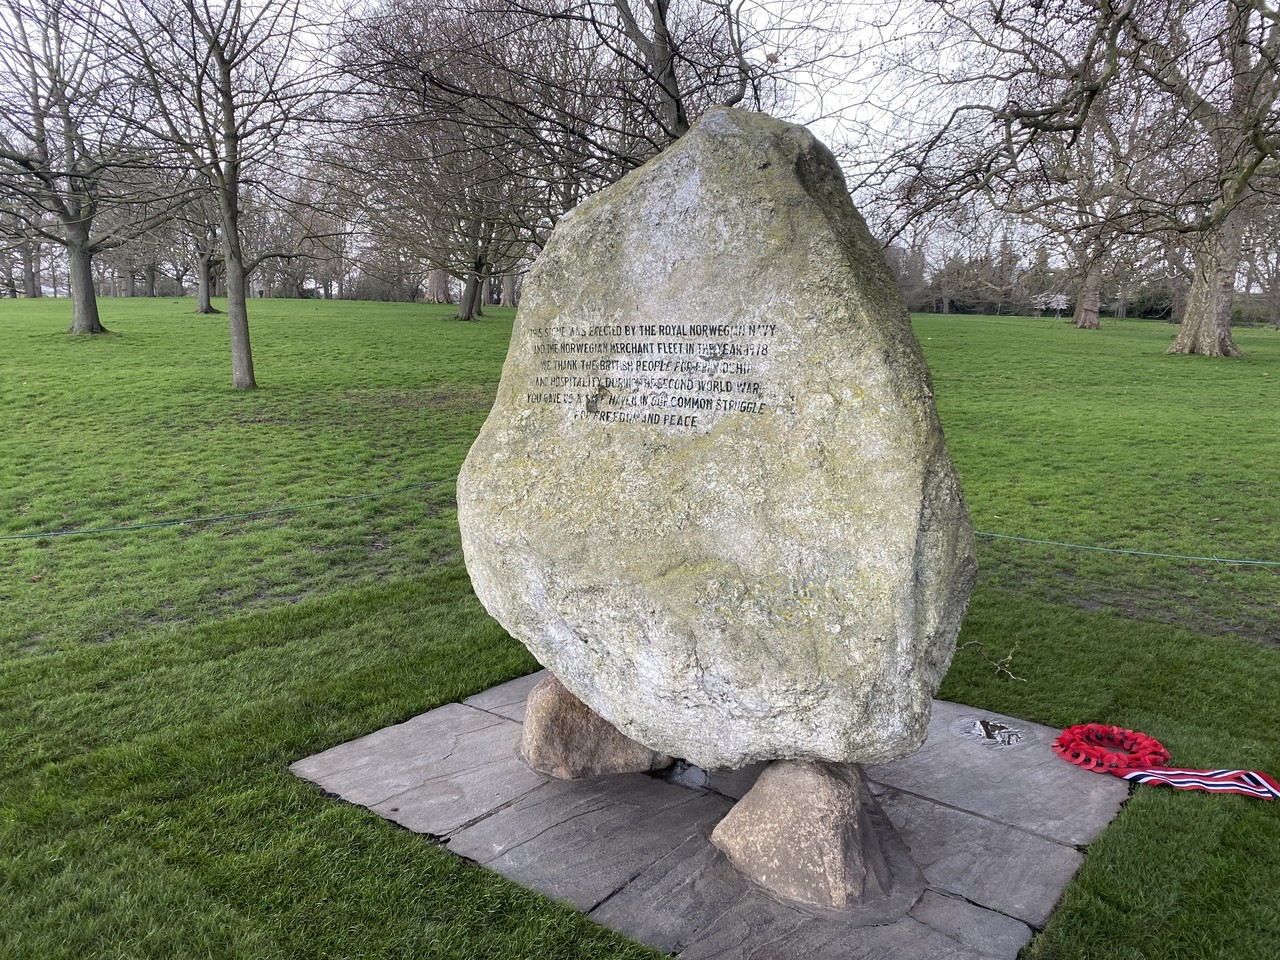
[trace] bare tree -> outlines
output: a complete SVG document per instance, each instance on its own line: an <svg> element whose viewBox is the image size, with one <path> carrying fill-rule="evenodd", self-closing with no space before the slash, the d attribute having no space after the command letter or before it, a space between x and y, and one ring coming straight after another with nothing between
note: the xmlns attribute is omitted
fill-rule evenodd
<svg viewBox="0 0 1280 960"><path fill-rule="evenodd" d="M1184 238L1192 264L1192 282L1180 332L1169 352L1232 356L1239 352L1230 335L1231 302L1240 260L1240 230L1259 175L1280 161L1279 71L1280 19L1266 0L1124 0L1095 4L1006 4L967 0L940 0L923 8L929 12L922 34L933 49L933 69L920 70L921 60L900 62L919 84L934 84L951 95L942 119L899 154L887 180L899 196L918 209L949 195L977 192L1005 194L1040 161L1039 149L1048 140L1075 148L1088 140L1087 128L1105 115L1123 119L1136 102L1143 104L1136 116L1143 121L1131 143L1163 166L1146 165L1147 178L1138 178L1123 155L1114 156L1106 176L1114 202L1104 234Z"/></svg>
<svg viewBox="0 0 1280 960"><path fill-rule="evenodd" d="M22 295L30 300L43 296L42 281L43 268L42 263L46 243L30 223L31 216L21 216L16 212L0 208L0 248L4 249L14 282L8 289L17 296L16 275L20 274L22 282Z"/></svg>
<svg viewBox="0 0 1280 960"><path fill-rule="evenodd" d="M7 296L12 299L16 299L18 295L16 272L18 265L18 257L16 256L17 244L6 243L0 238L0 287L0 297Z"/></svg>
<svg viewBox="0 0 1280 960"><path fill-rule="evenodd" d="M465 283L458 314L468 320L482 311L481 292L487 277L511 271L531 246L539 244L556 220L599 176L599 156L586 166L574 166L569 154L558 151L564 136L549 127L512 126L506 114L507 102L525 103L539 67L557 80L539 95L556 98L564 112L585 112L598 79L593 60L599 52L583 46L575 53L559 42L568 22L520 16L496 29L494 20L443 7L416 5L393 8L353 25L348 31L344 59L357 85L345 154L371 229L389 243L413 251L428 268L447 272ZM556 41L566 57L547 56L550 41ZM523 94L515 89L517 80L527 88Z"/></svg>
<svg viewBox="0 0 1280 960"><path fill-rule="evenodd" d="M176 222L178 242L185 253L184 259L190 262L195 273L197 306L194 312L203 315L219 313L212 304L217 268L221 266L223 246L221 240L222 218L217 198L206 184L204 189L198 190L179 212Z"/></svg>
<svg viewBox="0 0 1280 960"><path fill-rule="evenodd" d="M249 276L266 254L251 255L244 247L241 223L244 185L278 155L282 140L316 107L315 86L308 65L299 0L266 0L258 4L238 0L117 0L110 9L119 40L114 51L138 79L139 91L153 108L156 119L147 125L150 132L182 156L207 180L216 199L228 304L233 386L238 389L256 388L249 332L247 300Z"/></svg>
<svg viewBox="0 0 1280 960"><path fill-rule="evenodd" d="M1081 329L1099 329L1104 284L1119 262L1134 263L1135 236L1142 236L1143 226L1138 219L1137 202L1159 182L1169 182L1171 169L1158 152L1151 151L1144 129L1158 121L1147 114L1147 103L1133 92L1113 89L1100 94L1093 110L1077 130L1047 132L1029 143L1016 175L1008 176L1009 190L993 193L993 199L1007 212L1046 231L1065 253L1078 283L1072 324ZM1121 93L1130 94L1122 107L1115 102Z"/></svg>
<svg viewBox="0 0 1280 960"><path fill-rule="evenodd" d="M1250 289L1257 288L1266 300L1269 326L1280 330L1280 212L1274 204L1255 205L1244 233L1244 253Z"/></svg>
<svg viewBox="0 0 1280 960"><path fill-rule="evenodd" d="M371 158L379 176L366 184L363 200L372 227L384 237L403 236L401 242L431 268L441 269L465 282L459 305L459 318L469 320L482 314L480 293L486 278L514 270L534 239L540 223L538 201L525 192L526 180L509 175L509 168L476 144L483 132L461 130L452 124L437 123L388 131L365 138L364 155Z"/></svg>
<svg viewBox="0 0 1280 960"><path fill-rule="evenodd" d="M1180 332L1169 352L1232 356L1240 353L1230 333L1233 296L1241 258L1241 239L1260 168L1280 162L1280 112L1276 101L1280 90L1280 21L1273 7L1262 0L1226 0L1206 10L1184 0L1167 0L1157 12L1173 17L1174 29L1163 37L1157 21L1136 19L1128 30L1138 53L1134 62L1183 112L1177 133L1195 135L1201 144L1197 179L1190 183L1190 195L1176 205L1172 219L1189 237L1195 271Z"/></svg>
<svg viewBox="0 0 1280 960"><path fill-rule="evenodd" d="M778 109L786 104L785 77L809 72L824 58L839 58L840 29L820 42L814 16L792 20L747 4L704 0L512 0L381 0L370 4L343 34L344 61L358 105L347 119L357 133L349 138L348 158L355 178L370 185L365 195L373 223L402 229L407 219L424 262L465 281L459 315L472 317L488 279L512 273L524 258L536 252L561 215L588 194L626 174L682 135L703 109L713 103L741 103Z"/></svg>
<svg viewBox="0 0 1280 960"><path fill-rule="evenodd" d="M150 168L156 161L154 146L138 126L136 106L121 88L124 83L116 62L105 53L97 7L77 0L0 1L0 201L8 212L13 236L25 245L49 241L67 250L73 304L71 334L105 333L99 317L93 279L93 258L166 220L185 192L185 184L154 175ZM34 275L29 275L27 295L37 293ZM34 268L35 247L27 262Z"/></svg>
<svg viewBox="0 0 1280 960"><path fill-rule="evenodd" d="M809 65L811 58L794 57L797 63L781 66L778 46L793 34L817 31L771 18L772 31L753 30L744 18L744 4L691 0L647 0L643 7L629 0L416 0L372 2L346 29L346 67L365 92L380 92L399 102L399 110L387 119L418 122L447 118L473 129L505 132L508 146L526 150L530 159L543 158L535 173L580 195L642 163L688 130L690 120L710 103L779 103L778 75Z"/></svg>

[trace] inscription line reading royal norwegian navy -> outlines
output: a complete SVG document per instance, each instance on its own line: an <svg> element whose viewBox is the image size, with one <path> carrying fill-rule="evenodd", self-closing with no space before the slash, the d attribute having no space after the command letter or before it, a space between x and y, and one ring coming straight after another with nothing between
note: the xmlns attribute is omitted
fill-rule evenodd
<svg viewBox="0 0 1280 960"><path fill-rule="evenodd" d="M737 413L762 414L774 409L778 402L762 384L757 364L768 357L777 324L757 323L719 324L642 324L550 325L531 329L532 351L538 362L531 390L526 392L526 403L572 406L574 418L607 422L638 422L673 427L696 427L711 414Z"/></svg>

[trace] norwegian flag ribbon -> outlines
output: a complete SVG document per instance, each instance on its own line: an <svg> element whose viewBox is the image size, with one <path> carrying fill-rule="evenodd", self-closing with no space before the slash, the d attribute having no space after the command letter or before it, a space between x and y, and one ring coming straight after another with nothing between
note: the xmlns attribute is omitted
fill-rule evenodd
<svg viewBox="0 0 1280 960"><path fill-rule="evenodd" d="M1165 785L1184 790L1199 790L1217 793L1233 793L1268 800L1280 800L1280 783L1265 773L1243 770L1212 770L1206 771L1176 768L1141 768L1125 771L1110 771L1128 781L1156 785Z"/></svg>
<svg viewBox="0 0 1280 960"><path fill-rule="evenodd" d="M1129 781L1154 785L1166 785L1176 789L1238 794L1266 800L1280 800L1280 782L1265 773L1245 770L1199 770L1165 767L1170 755L1168 750L1154 738L1142 733L1102 724L1086 724L1066 728L1052 744L1053 751L1069 762L1100 773L1108 773Z"/></svg>

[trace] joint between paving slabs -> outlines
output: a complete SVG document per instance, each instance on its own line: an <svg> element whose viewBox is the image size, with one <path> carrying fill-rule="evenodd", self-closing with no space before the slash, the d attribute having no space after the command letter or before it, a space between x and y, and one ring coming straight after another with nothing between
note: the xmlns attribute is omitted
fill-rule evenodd
<svg viewBox="0 0 1280 960"><path fill-rule="evenodd" d="M438 781L447 779L456 776L456 772L444 772L426 778L379 799L366 801L359 804L371 809L387 804L406 794ZM535 788L531 790L469 821L454 828L455 831L469 827L526 796ZM470 769L474 770L481 770L505 762L501 760L493 760ZM451 750L442 760L450 758L454 751ZM390 812L398 812L398 808L393 808Z"/></svg>
<svg viewBox="0 0 1280 960"><path fill-rule="evenodd" d="M644 873L674 854L675 850L680 848L680 844L656 859L642 865L615 888L598 901L582 912L589 915L600 908ZM698 796L696 795L664 808L663 813L675 810L696 800Z"/></svg>
<svg viewBox="0 0 1280 960"><path fill-rule="evenodd" d="M1138 784L1131 782L1126 783L1128 791L1125 797L1120 803L1116 813L1108 823L1108 827L1117 820L1137 793ZM1071 845L1077 852L1086 857L1089 855L1089 849L1092 843L1087 844L1079 844Z"/></svg>
<svg viewBox="0 0 1280 960"><path fill-rule="evenodd" d="M597 797L595 803L586 807L563 818L556 820L534 834L503 850L501 855L505 856L540 838L550 831L579 818L599 811L612 805L605 798Z"/></svg>
<svg viewBox="0 0 1280 960"><path fill-rule="evenodd" d="M537 833L506 849L503 856L539 838L555 828L578 818L612 806L612 800L605 797L599 797L596 804L555 822ZM665 814L695 801L699 797L695 794L689 797L662 809L662 813ZM644 869L656 862L656 860L649 863Z"/></svg>
<svg viewBox="0 0 1280 960"><path fill-rule="evenodd" d="M646 774L654 779L673 784L704 796L715 796L726 800L736 805L743 797L725 793L709 785L691 787L663 778L664 771L652 771Z"/></svg>
<svg viewBox="0 0 1280 960"><path fill-rule="evenodd" d="M549 782L544 782L536 785L518 796L514 797L487 811L453 828L452 833L457 833L475 826L483 822L491 817L508 809L547 787Z"/></svg>
<svg viewBox="0 0 1280 960"><path fill-rule="evenodd" d="M953 890L936 887L927 883L924 893L932 893L942 898L964 903L989 913L993 913L1022 924L1037 933L1043 931L1043 926L1032 922L1023 917L1008 913L1000 908L974 900ZM923 892L921 897L906 915L910 917L923 898ZM937 931L943 935L964 945L959 939L939 930ZM1050 911L1050 917L1054 911Z"/></svg>
<svg viewBox="0 0 1280 960"><path fill-rule="evenodd" d="M516 720L509 716L497 712L496 710L478 706L462 701L458 701L461 705L469 708L489 715L498 719L522 725L522 721ZM509 707L515 705L521 701L514 701L513 703L496 705L500 707Z"/></svg>
<svg viewBox="0 0 1280 960"><path fill-rule="evenodd" d="M331 765L326 772L330 775L348 773L362 766L368 765L370 761L368 755L354 753L350 762L339 765ZM374 732L345 743L337 745L316 755L321 756L338 750L343 747L347 747L367 739L383 731L374 731ZM459 704L489 715L499 721L520 723L509 718L481 708L473 707L467 704ZM289 765L288 769L298 777L312 783L316 783L309 774L294 771L293 767L300 763L305 762L300 760ZM447 754L441 760L450 758L456 750L460 735L454 734L453 745ZM413 721L424 714L420 714L398 723L392 724L392 728L383 728L388 729L402 726ZM470 732L475 733L490 729L500 724L492 723ZM315 757L303 758L315 760ZM441 706L448 706L448 703ZM333 796L337 795L327 794Z"/></svg>
<svg viewBox="0 0 1280 960"><path fill-rule="evenodd" d="M1071 843L1055 837L1024 828L954 804L923 794L900 788L868 777L868 781L876 784L885 792L911 797L946 809L965 814L1003 828L1046 841L1083 853L1086 846Z"/></svg>
<svg viewBox="0 0 1280 960"><path fill-rule="evenodd" d="M658 859L641 866L632 874L625 879L621 883L598 901L582 912L589 917L592 913L601 908L648 870L671 854L667 854Z"/></svg>

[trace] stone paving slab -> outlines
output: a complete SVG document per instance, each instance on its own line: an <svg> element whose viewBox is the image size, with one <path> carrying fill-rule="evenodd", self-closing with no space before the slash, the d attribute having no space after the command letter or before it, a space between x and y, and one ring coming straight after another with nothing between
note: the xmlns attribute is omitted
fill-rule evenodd
<svg viewBox="0 0 1280 960"><path fill-rule="evenodd" d="M523 765L514 754L513 745L519 741L521 726L516 722L459 704L450 704L398 725L379 731L294 764L292 772L357 805L366 806L416 832L442 836L544 784L546 778Z"/></svg>
<svg viewBox="0 0 1280 960"><path fill-rule="evenodd" d="M878 796L881 805L905 841L931 889L958 896L986 908L1041 928L1062 892L1083 861L1082 855L1074 848L924 799L886 788Z"/></svg>
<svg viewBox="0 0 1280 960"><path fill-rule="evenodd" d="M685 960L823 960L977 960L988 955L962 945L945 934L909 916L889 925L862 927L809 916L795 909L762 897L743 898L702 933L680 956Z"/></svg>
<svg viewBox="0 0 1280 960"><path fill-rule="evenodd" d="M681 958L856 960L1012 960L1045 921L1082 860L1078 847L1099 835L1128 794L1127 784L1064 764L1047 749L1057 730L937 700L923 750L905 760L865 768L873 790L927 877L928 889L907 916L889 925L866 926L808 913L775 900L740 876L709 841L710 831L754 782L764 764L737 771L707 771L681 765L664 776L636 775L585 781L559 781L530 771L517 757L525 697L546 673L541 671L293 764L294 773L414 831L437 837L455 852L583 911L606 926Z"/></svg>
<svg viewBox="0 0 1280 960"><path fill-rule="evenodd" d="M985 712L947 701L934 701L927 741L916 754L892 763L866 766L867 778L1069 845L1084 845L1092 842L1115 815L1129 791L1124 783L1065 763L1049 749L1060 730Z"/></svg>
<svg viewBox="0 0 1280 960"><path fill-rule="evenodd" d="M542 670L524 677L505 683L473 696L462 701L466 705L500 715L519 722L523 722L527 698L530 691L548 675L548 671Z"/></svg>
<svg viewBox="0 0 1280 960"><path fill-rule="evenodd" d="M588 913L681 843L697 834L707 822L715 823L728 812L732 802L715 795L686 790L648 777L597 779L584 789L584 783L554 780L478 824L457 833L450 840L449 849L482 864L519 883L575 905L580 910Z"/></svg>

